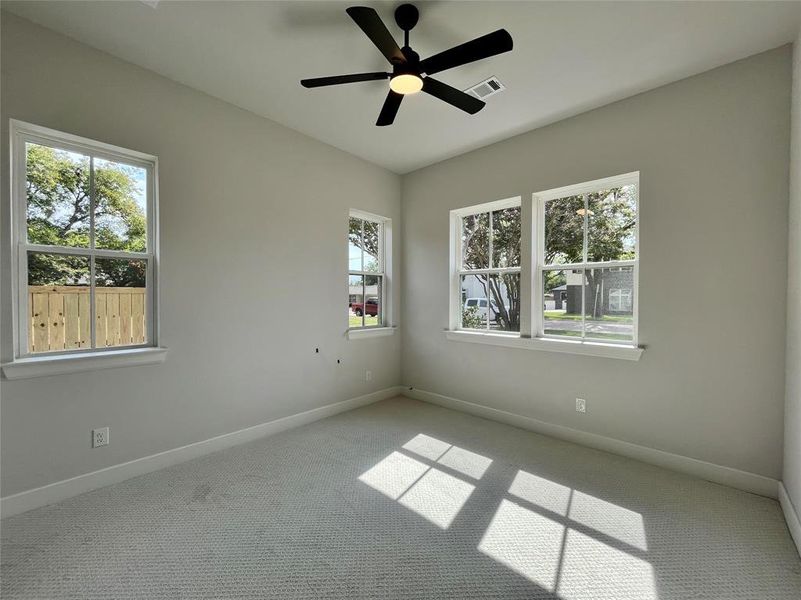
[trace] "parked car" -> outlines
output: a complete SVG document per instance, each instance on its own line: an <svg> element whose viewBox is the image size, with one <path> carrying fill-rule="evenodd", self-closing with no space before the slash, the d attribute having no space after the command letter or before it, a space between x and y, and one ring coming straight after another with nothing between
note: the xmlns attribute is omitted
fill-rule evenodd
<svg viewBox="0 0 801 600"><path fill-rule="evenodd" d="M359 303L351 303L350 306L355 315L360 317L364 314L371 316L377 316L379 311L379 303L377 298L368 298L365 304Z"/></svg>
<svg viewBox="0 0 801 600"><path fill-rule="evenodd" d="M483 318L487 316L488 300L485 298L466 298L463 309L467 310L472 308L476 310L478 315ZM497 318L498 306L494 301L492 304L493 309L492 319ZM505 309L509 312L509 305L505 305Z"/></svg>
<svg viewBox="0 0 801 600"><path fill-rule="evenodd" d="M464 303L464 311L472 308L476 310L478 315L482 317L486 317L487 313L488 302L486 298L467 298Z"/></svg>

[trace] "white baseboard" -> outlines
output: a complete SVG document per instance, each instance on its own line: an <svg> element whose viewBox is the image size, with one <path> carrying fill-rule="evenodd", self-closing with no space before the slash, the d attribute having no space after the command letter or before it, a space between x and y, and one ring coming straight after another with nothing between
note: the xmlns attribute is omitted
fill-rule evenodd
<svg viewBox="0 0 801 600"><path fill-rule="evenodd" d="M789 529L792 537L801 556L801 518L788 494L783 482L779 482L778 494L780 503Z"/></svg>
<svg viewBox="0 0 801 600"><path fill-rule="evenodd" d="M756 474L687 457L559 425L552 424L532 418L435 393L405 386L401 392L405 396L529 430L556 438L635 459L640 461L698 477L710 481L775 499L778 494L778 480Z"/></svg>
<svg viewBox="0 0 801 600"><path fill-rule="evenodd" d="M8 496L0 499L0 516L7 517L50 504L96 489L214 452L297 427L340 413L399 395L402 388L391 387L368 394L327 405L180 447L130 461Z"/></svg>

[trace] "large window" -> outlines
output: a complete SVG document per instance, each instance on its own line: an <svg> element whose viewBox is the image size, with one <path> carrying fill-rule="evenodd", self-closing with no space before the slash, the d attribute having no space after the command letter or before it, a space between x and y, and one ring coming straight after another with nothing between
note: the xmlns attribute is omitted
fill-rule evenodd
<svg viewBox="0 0 801 600"><path fill-rule="evenodd" d="M16 310L18 319L17 356L51 353L75 353L155 345L156 204L155 199L156 158L28 124L12 122L12 169L17 277Z"/></svg>
<svg viewBox="0 0 801 600"><path fill-rule="evenodd" d="M385 262L386 258L385 245L387 219L358 211L351 211L349 219L348 246L348 328L353 329L383 327L386 322L385 310L386 286Z"/></svg>
<svg viewBox="0 0 801 600"><path fill-rule="evenodd" d="M539 313L539 336L558 337L636 345L637 229L638 175L631 174L535 194L539 218L539 256L536 280L541 309Z"/></svg>
<svg viewBox="0 0 801 600"><path fill-rule="evenodd" d="M470 330L492 330L500 332L520 332L521 298L521 209L520 199L511 199L477 206L457 211L455 225L458 229L456 254L458 267L454 281L455 295L459 304L459 328Z"/></svg>
<svg viewBox="0 0 801 600"><path fill-rule="evenodd" d="M465 334L453 335L452 339L567 351L579 344L637 347L638 213L638 172L532 194L531 200L511 199L451 211L451 297L450 330ZM617 356L639 358L639 352L619 348L608 351ZM571 346L535 343L537 338L571 342ZM518 338L521 342L510 342L508 338Z"/></svg>

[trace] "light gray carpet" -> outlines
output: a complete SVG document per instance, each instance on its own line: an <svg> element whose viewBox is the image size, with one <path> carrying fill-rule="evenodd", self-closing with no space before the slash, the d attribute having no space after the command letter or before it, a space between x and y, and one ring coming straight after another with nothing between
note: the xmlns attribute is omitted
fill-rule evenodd
<svg viewBox="0 0 801 600"><path fill-rule="evenodd" d="M801 599L801 563L775 501L409 399L396 398L106 488L2 521L2 597L31 599L284 598L548 598L608 600L728 599Z"/></svg>

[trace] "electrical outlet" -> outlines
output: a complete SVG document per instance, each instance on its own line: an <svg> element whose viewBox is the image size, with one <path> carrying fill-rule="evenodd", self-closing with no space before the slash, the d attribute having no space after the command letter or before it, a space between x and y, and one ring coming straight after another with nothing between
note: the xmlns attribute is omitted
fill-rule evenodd
<svg viewBox="0 0 801 600"><path fill-rule="evenodd" d="M576 398L576 411L582 413L586 413L586 403L585 399L580 398Z"/></svg>
<svg viewBox="0 0 801 600"><path fill-rule="evenodd" d="M109 427L100 428L92 430L92 447L94 448L102 446L105 446L109 444Z"/></svg>
<svg viewBox="0 0 801 600"><path fill-rule="evenodd" d="M365 379L368 383L369 382L372 380L372 371L370 370L366 370L365 373Z"/></svg>

